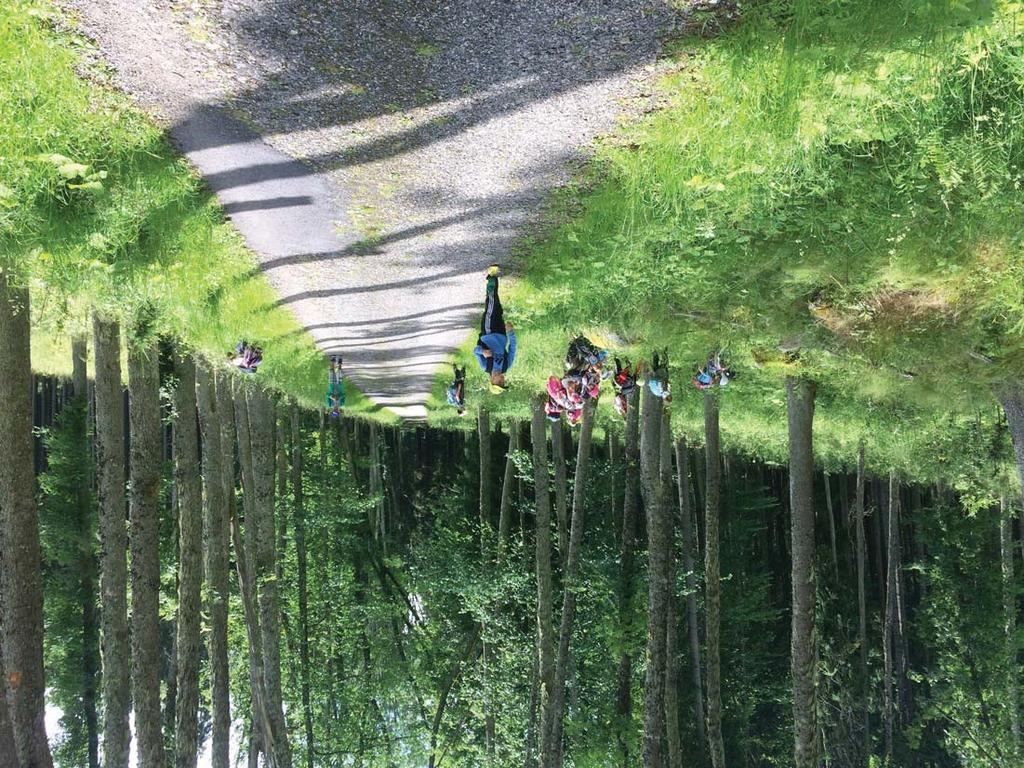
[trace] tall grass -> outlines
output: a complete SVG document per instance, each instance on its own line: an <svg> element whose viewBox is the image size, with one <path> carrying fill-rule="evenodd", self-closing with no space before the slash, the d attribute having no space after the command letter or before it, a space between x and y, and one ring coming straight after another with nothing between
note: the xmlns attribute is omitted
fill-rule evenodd
<svg viewBox="0 0 1024 768"><path fill-rule="evenodd" d="M169 335L212 360L221 359L243 338L262 344L266 359L258 375L273 387L311 406L320 406L326 373L325 360L288 310L278 305L276 296L257 269L256 262L186 163L169 147L161 130L109 84L111 77L95 59L89 42L61 27L65 21L48 2L17 0L0 5L0 266L30 281L33 297L33 364L41 373L70 373L70 337L88 331L88 312L97 308L121 320L127 332L134 333L144 318L147 331ZM356 412L376 409L357 392L352 392L348 404Z"/></svg>
<svg viewBox="0 0 1024 768"><path fill-rule="evenodd" d="M518 380L529 390L558 369L568 335L581 330L609 331L635 355L668 345L678 366L674 417L682 430L700 433L700 398L685 387L694 368L711 350L724 349L742 375L724 394L723 427L729 446L769 457L785 456L785 424L781 380L787 374L809 375L819 382L818 445L821 461L850 463L863 437L879 468L898 467L919 475L936 472L952 415L994 423L989 384L1024 371L1021 235L1021 152L1024 145L1024 54L1020 39L1021 4L853 0L743 4L744 20L714 40L681 39L674 48L680 67L659 86L668 106L600 147L588 174L553 203L554 231L523 251L524 278L510 297L523 348ZM778 351L783 340L800 351L795 357ZM487 400L499 413L508 406Z"/></svg>

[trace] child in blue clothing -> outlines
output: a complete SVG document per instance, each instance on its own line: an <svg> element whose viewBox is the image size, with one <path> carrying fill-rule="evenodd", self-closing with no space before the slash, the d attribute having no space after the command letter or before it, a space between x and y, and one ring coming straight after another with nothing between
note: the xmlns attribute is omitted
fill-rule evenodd
<svg viewBox="0 0 1024 768"><path fill-rule="evenodd" d="M669 379L668 356L667 349L662 352L660 356L658 352L654 353L652 359L652 367L647 376L647 384L652 394L663 399L667 403L672 402L671 385Z"/></svg>
<svg viewBox="0 0 1024 768"><path fill-rule="evenodd" d="M478 343L474 349L474 354L481 369L489 376L491 393L500 394L506 390L506 374L514 363L517 346L516 334L511 325L505 323L499 293L498 275L500 271L498 265L492 265L487 271L487 290Z"/></svg>
<svg viewBox="0 0 1024 768"><path fill-rule="evenodd" d="M454 377L446 392L448 404L455 407L459 416L465 415L465 367L460 368L453 363L452 366Z"/></svg>

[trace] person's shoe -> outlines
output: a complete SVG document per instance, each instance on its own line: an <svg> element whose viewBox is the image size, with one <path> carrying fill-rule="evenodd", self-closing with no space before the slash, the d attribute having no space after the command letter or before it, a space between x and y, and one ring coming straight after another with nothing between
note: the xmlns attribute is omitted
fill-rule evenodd
<svg viewBox="0 0 1024 768"><path fill-rule="evenodd" d="M500 266L497 264L493 264L488 267L486 274L487 277L497 277L500 273Z"/></svg>

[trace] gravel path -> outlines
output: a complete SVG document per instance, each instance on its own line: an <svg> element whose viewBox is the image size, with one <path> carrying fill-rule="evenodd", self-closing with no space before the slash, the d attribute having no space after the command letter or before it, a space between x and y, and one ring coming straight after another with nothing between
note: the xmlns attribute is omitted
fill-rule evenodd
<svg viewBox="0 0 1024 768"><path fill-rule="evenodd" d="M613 129L617 120L646 106L646 84L656 71L660 37L681 20L660 0L353 0L327 3L316 0L68 0L85 31L116 70L122 85L169 125L171 136L217 192L231 218L258 255L270 283L325 352L343 350L350 378L370 397L406 417L422 417L436 369L474 331L486 264L506 261L511 248L536 223L545 194L565 181L573 162L594 138Z"/></svg>

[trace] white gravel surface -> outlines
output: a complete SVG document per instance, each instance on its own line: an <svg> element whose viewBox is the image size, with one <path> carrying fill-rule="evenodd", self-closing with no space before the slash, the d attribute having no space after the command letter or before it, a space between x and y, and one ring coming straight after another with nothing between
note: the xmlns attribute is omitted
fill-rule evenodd
<svg viewBox="0 0 1024 768"><path fill-rule="evenodd" d="M344 351L348 375L370 398L408 418L422 417L434 375L455 349L475 332L486 264L505 261L513 245L536 223L545 194L565 181L572 162L595 138L644 105L645 84L656 71L661 38L682 20L660 0L350 0L331 2L312 0L68 0L83 32L95 40L125 89L168 125L172 138L216 191L232 220L258 255L271 285L325 352Z"/></svg>

